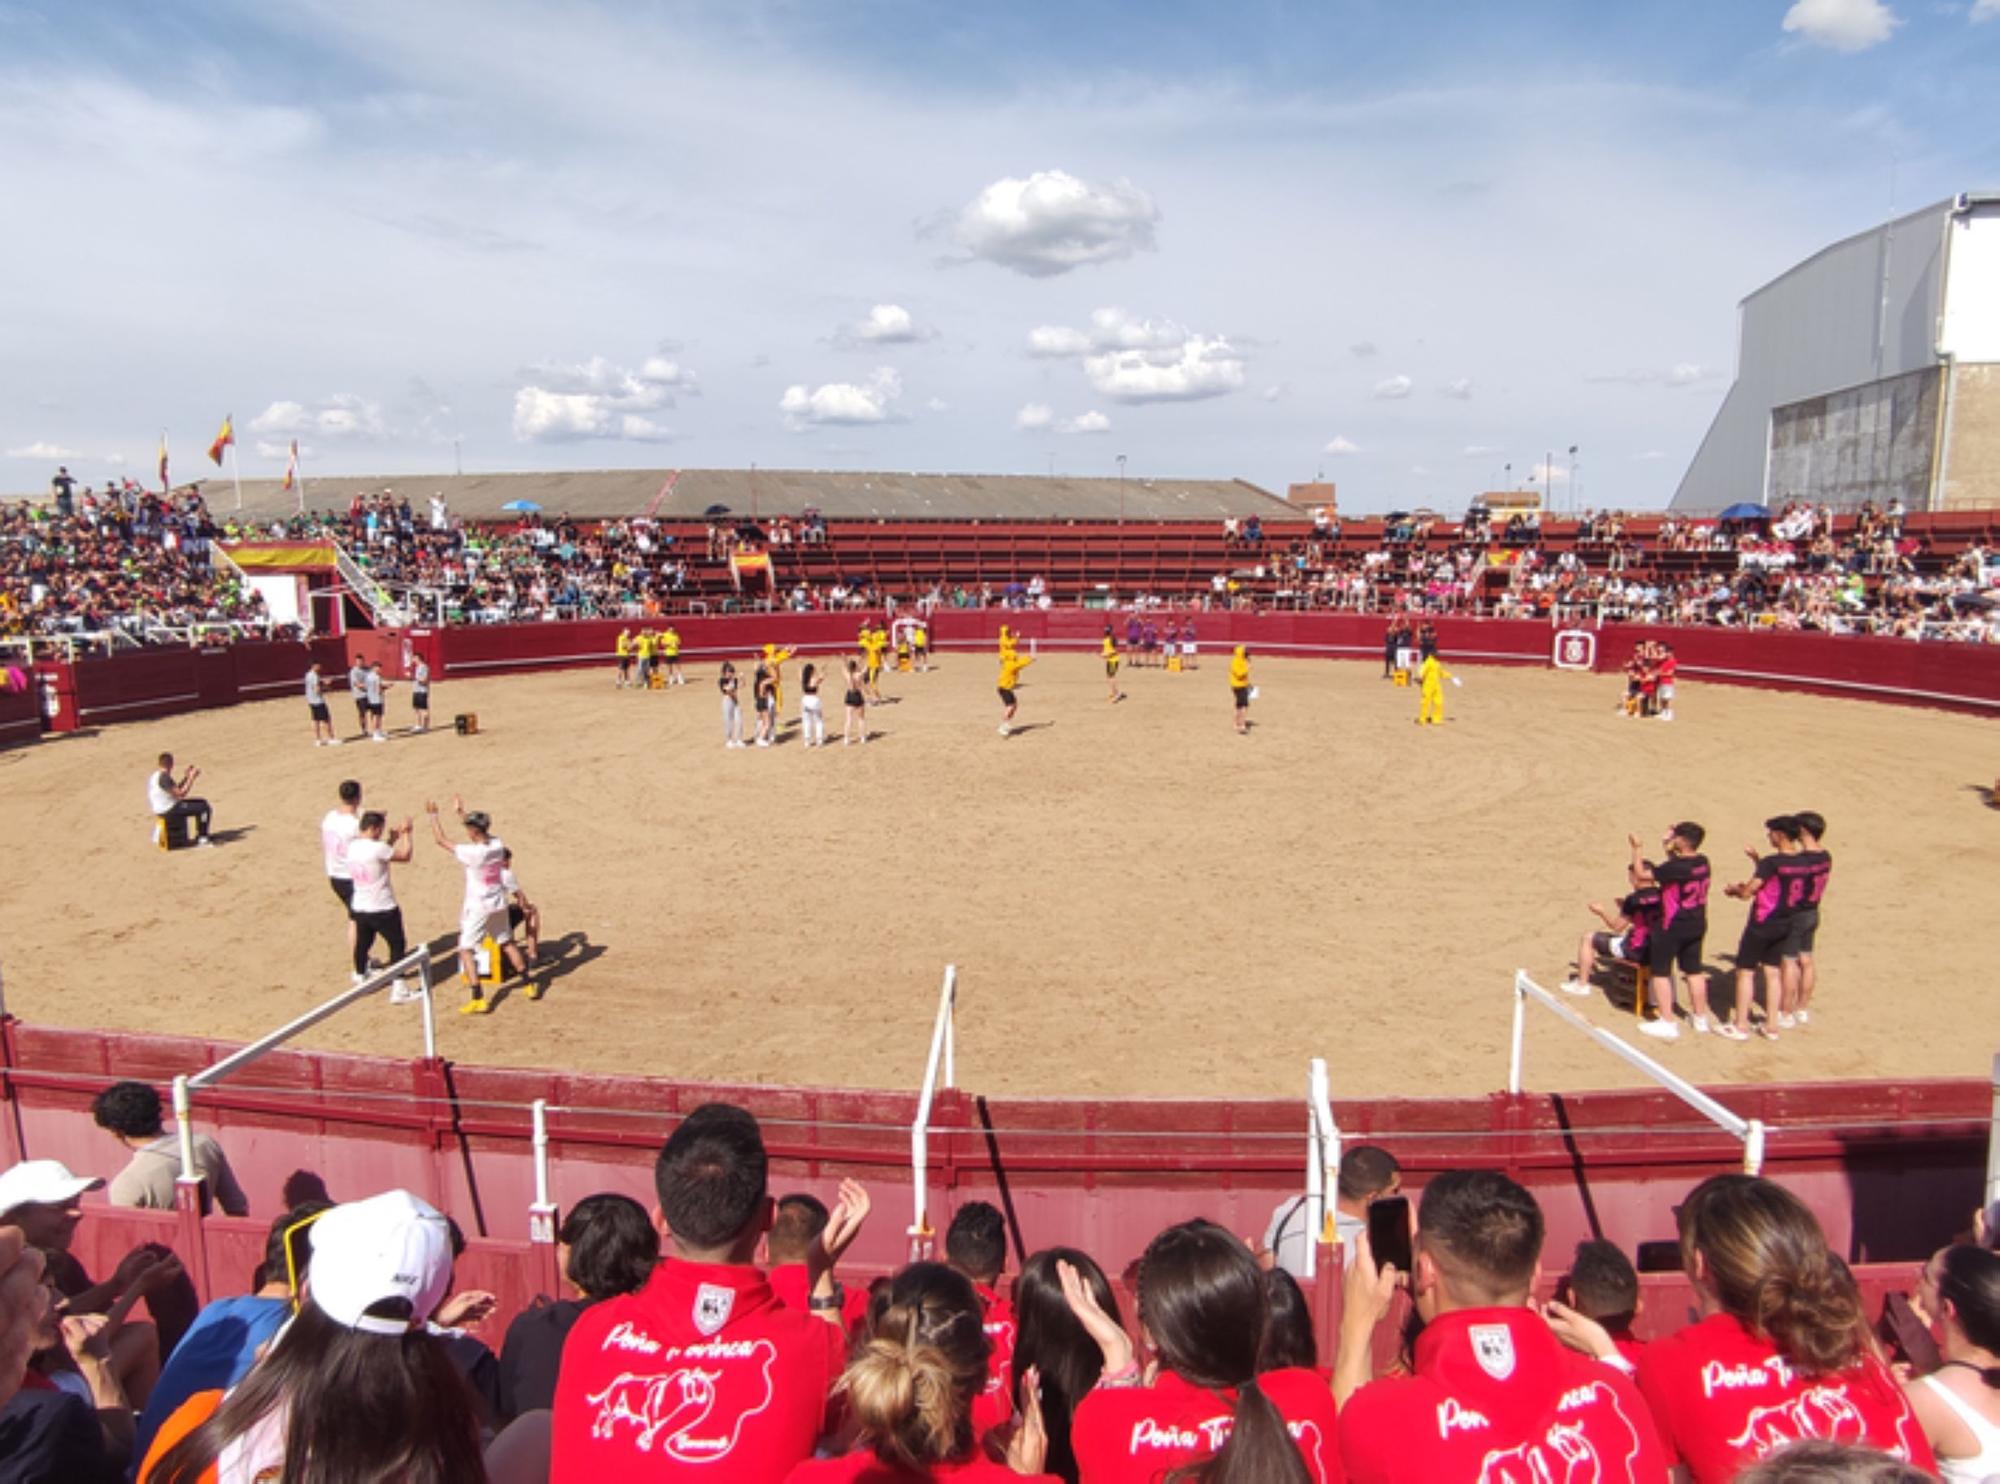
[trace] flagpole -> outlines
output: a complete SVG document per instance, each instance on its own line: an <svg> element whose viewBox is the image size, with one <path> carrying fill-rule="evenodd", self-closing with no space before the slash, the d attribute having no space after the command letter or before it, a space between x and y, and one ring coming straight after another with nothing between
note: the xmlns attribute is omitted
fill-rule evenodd
<svg viewBox="0 0 2000 1484"><path fill-rule="evenodd" d="M305 481L302 464L302 458L298 451L296 440L293 441L292 456L297 494L297 513L302 517L305 511Z"/></svg>
<svg viewBox="0 0 2000 1484"><path fill-rule="evenodd" d="M230 419L231 439L229 446L232 477L235 486L236 510L240 515L243 509L243 501L240 477L240 459L237 442L234 436L233 414Z"/></svg>

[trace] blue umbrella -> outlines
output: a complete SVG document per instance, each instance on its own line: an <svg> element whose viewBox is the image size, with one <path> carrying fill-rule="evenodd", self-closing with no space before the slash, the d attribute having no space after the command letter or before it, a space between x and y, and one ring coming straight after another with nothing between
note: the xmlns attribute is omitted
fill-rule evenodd
<svg viewBox="0 0 2000 1484"><path fill-rule="evenodd" d="M527 500L516 500L505 503L501 508L503 512L520 513L540 513L543 507L539 503Z"/></svg>
<svg viewBox="0 0 2000 1484"><path fill-rule="evenodd" d="M1746 502L1738 502L1720 512L1720 519L1733 521L1744 520L1765 520L1769 518L1769 512L1763 505Z"/></svg>

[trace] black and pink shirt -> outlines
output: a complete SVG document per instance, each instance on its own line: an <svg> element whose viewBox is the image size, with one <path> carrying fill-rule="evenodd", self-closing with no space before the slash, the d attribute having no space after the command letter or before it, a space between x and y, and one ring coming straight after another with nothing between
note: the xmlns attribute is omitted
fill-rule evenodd
<svg viewBox="0 0 2000 1484"><path fill-rule="evenodd" d="M1670 857L1650 867L1661 892L1660 929L1662 935L1698 937L1706 932L1706 907L1711 881L1709 862L1704 855Z"/></svg>
<svg viewBox="0 0 2000 1484"><path fill-rule="evenodd" d="M1804 852L1789 854L1775 854L1760 858L1755 873L1757 889L1751 899L1749 923L1761 927L1787 917L1807 904L1812 870L1811 865Z"/></svg>
<svg viewBox="0 0 2000 1484"><path fill-rule="evenodd" d="M1627 953L1633 957L1641 956L1660 923L1664 895L1657 886L1640 888L1629 894L1621 901L1620 910L1629 925L1625 933Z"/></svg>

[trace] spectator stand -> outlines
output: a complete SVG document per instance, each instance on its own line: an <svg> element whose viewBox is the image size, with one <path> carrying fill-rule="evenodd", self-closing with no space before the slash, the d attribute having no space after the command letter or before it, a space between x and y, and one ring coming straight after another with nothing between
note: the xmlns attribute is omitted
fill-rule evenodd
<svg viewBox="0 0 2000 1484"><path fill-rule="evenodd" d="M1555 998L1548 990L1535 983L1525 971L1517 971L1514 986L1514 1001L1508 1091L1513 1098L1521 1095L1527 1005L1533 1000L1638 1071L1743 1144L1743 1172L1754 1176L1763 1172L1767 1128L1761 1119L1742 1117L1608 1030L1601 1028Z"/></svg>

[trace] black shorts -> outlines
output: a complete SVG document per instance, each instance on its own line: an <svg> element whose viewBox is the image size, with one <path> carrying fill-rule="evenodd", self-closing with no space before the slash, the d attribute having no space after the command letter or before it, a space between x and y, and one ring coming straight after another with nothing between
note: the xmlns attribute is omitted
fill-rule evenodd
<svg viewBox="0 0 2000 1484"><path fill-rule="evenodd" d="M510 930L521 926L527 918L523 909L515 904L510 904L508 908L508 918Z"/></svg>
<svg viewBox="0 0 2000 1484"><path fill-rule="evenodd" d="M996 692L1005 705L1011 707L1017 704L1016 694L1011 688L999 687Z"/></svg>
<svg viewBox="0 0 2000 1484"><path fill-rule="evenodd" d="M1781 954L1785 958L1796 958L1813 953L1820 913L1815 905L1797 910L1787 919L1788 930Z"/></svg>
<svg viewBox="0 0 2000 1484"><path fill-rule="evenodd" d="M417 690L412 693L412 706L415 711L427 711L429 707L429 692L425 690Z"/></svg>
<svg viewBox="0 0 2000 1484"><path fill-rule="evenodd" d="M847 707L859 709L865 705L865 699L861 691L850 689L845 693L844 702Z"/></svg>
<svg viewBox="0 0 2000 1484"><path fill-rule="evenodd" d="M1647 952L1648 971L1655 977L1666 977L1675 966L1685 975L1697 975L1703 972L1704 926L1700 931L1670 930L1655 936L1649 942Z"/></svg>
<svg viewBox="0 0 2000 1484"><path fill-rule="evenodd" d="M312 720L316 723L331 724L330 709L323 703L309 703L309 712Z"/></svg>
<svg viewBox="0 0 2000 1484"><path fill-rule="evenodd" d="M349 916L353 916L352 902L354 887L351 879L328 877L329 884L335 894L341 901Z"/></svg>
<svg viewBox="0 0 2000 1484"><path fill-rule="evenodd" d="M1746 922L1735 954L1736 966L1739 970L1757 967L1777 967L1781 963L1784 946L1790 932L1790 918L1779 918L1765 923Z"/></svg>
<svg viewBox="0 0 2000 1484"><path fill-rule="evenodd" d="M617 667L620 672L624 672L629 670L632 664L632 657L629 655L617 656Z"/></svg>
<svg viewBox="0 0 2000 1484"><path fill-rule="evenodd" d="M1232 687L1235 709L1247 709L1250 703L1250 687Z"/></svg>

